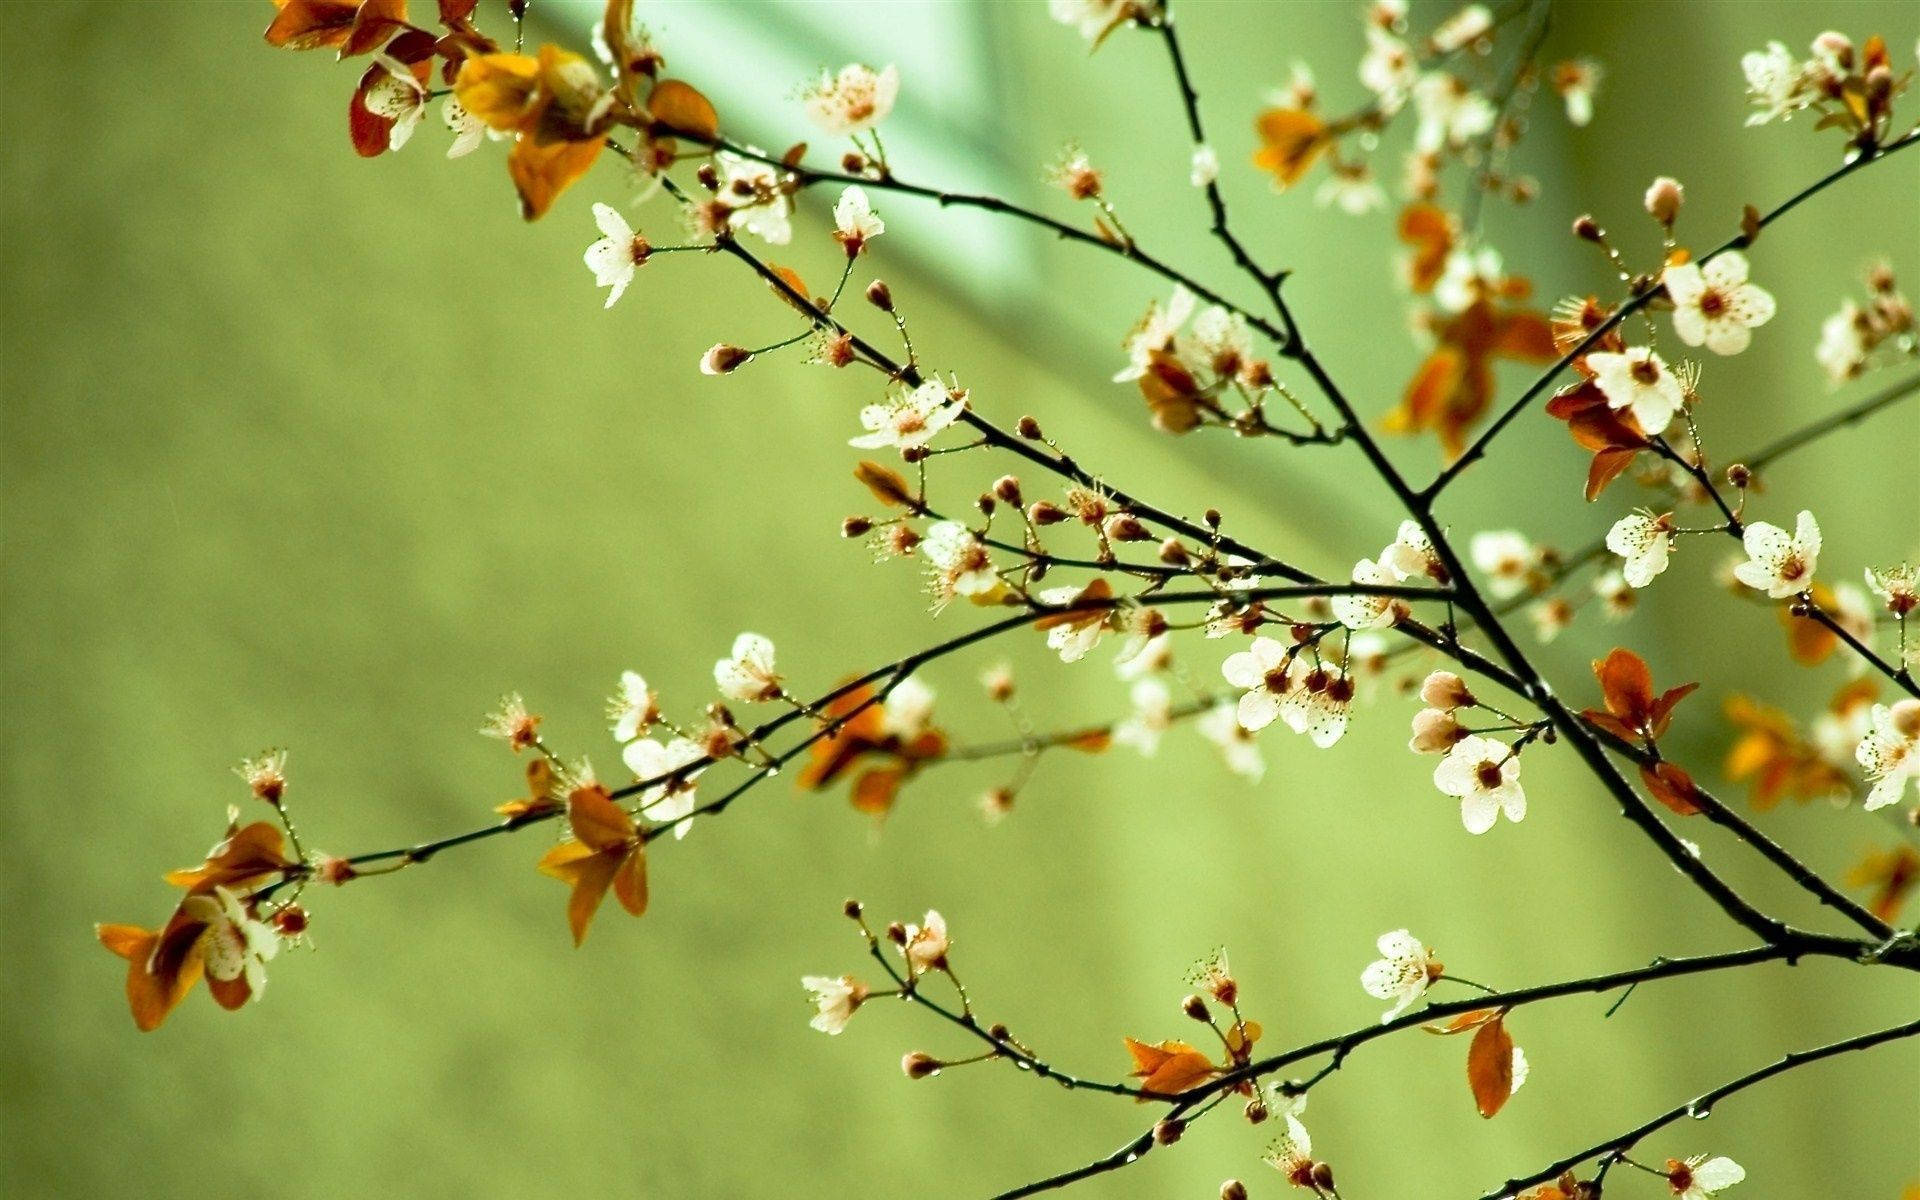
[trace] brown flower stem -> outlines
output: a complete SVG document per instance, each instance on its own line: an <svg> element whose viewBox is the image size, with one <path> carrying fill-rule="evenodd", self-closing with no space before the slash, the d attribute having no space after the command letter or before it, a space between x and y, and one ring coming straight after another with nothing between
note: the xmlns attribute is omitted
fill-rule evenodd
<svg viewBox="0 0 1920 1200"><path fill-rule="evenodd" d="M1300 1062L1330 1055L1330 1060L1306 1080L1280 1084L1287 1095L1301 1095L1336 1072L1355 1049L1394 1033L1438 1020L1490 1008L1511 1009L1573 995L1602 993L1643 982L1775 962L1796 965L1801 958L1824 956L1859 961L1878 948L1869 943L1817 935L1804 935L1792 945L1765 944L1738 951L1678 958L1663 958L1643 967L1425 1006L1384 1023L1377 1022L1261 1059L1222 1074L1169 1100L1168 1118L1180 1118L1213 1097L1243 1083L1254 1082ZM1154 1147L1151 1129L1110 1154L1081 1167L1002 1193L995 1200L1005 1200L1052 1190L1132 1164Z"/></svg>
<svg viewBox="0 0 1920 1200"><path fill-rule="evenodd" d="M1625 319L1648 305L1660 290L1652 287L1626 299L1579 343L1548 368L1478 436L1454 462L1440 471L1418 495L1427 502L1437 497L1476 461L1484 456L1490 443L1537 398L1544 393L1572 362L1586 353ZM1696 261L1704 263L1728 251L1743 250L1752 244L1757 234L1795 208L1846 177L1920 142L1920 131L1914 131L1823 176L1759 218L1754 236L1739 233Z"/></svg>
<svg viewBox="0 0 1920 1200"><path fill-rule="evenodd" d="M1833 633L1870 667L1892 681L1913 697L1920 698L1920 686L1917 686L1911 671L1903 662L1897 666L1888 662L1861 641L1830 613L1820 606L1810 592L1801 594L1797 602L1798 607L1804 609L1806 617L1817 622Z"/></svg>
<svg viewBox="0 0 1920 1200"><path fill-rule="evenodd" d="M748 778L716 799L698 806L682 820L722 812L744 793L778 771L862 711L884 700L899 684L928 663L1016 629L1030 626L1037 618L1064 611L1114 609L1127 602L1123 597L1062 608L1030 601L1017 613L921 650L866 673L807 704L799 704L745 732L742 742L756 746L809 713L823 709L860 689L877 685L876 693L778 755L771 754ZM555 819L564 813L563 807L524 814L438 840L351 856L346 861L355 867L398 860L408 863L424 862L443 851ZM1251 600L1377 594L1406 599L1435 598L1445 594L1433 588L1347 584L1280 585L1238 593ZM706 756L666 773L609 790L610 799L625 800L654 788L675 786L720 760ZM265 901L281 888L310 874L311 867L304 863L253 894L253 899ZM1211 603L1219 598L1214 591L1156 594L1154 604ZM680 821L644 830L642 839L650 842Z"/></svg>
<svg viewBox="0 0 1920 1200"><path fill-rule="evenodd" d="M889 958L881 940L868 931L866 937L869 954L896 986L900 997L935 1014L950 1024L963 1029L989 1046L995 1054L1038 1078L1052 1081L1069 1090L1090 1091L1141 1099L1155 1099L1163 1097L1123 1083L1095 1080L1062 1072L1035 1056L1011 1037L982 1026L969 1010L958 1012L926 996L921 988L912 985Z"/></svg>
<svg viewBox="0 0 1920 1200"><path fill-rule="evenodd" d="M1791 1052L1759 1069L1746 1073L1650 1119L1633 1128L1566 1157L1524 1177L1513 1178L1486 1193L1482 1200L1494 1200L1515 1195L1522 1189L1552 1180L1582 1163L1605 1156L1606 1164L1621 1160L1635 1144L1664 1127L1689 1117L1705 1118L1719 1101L1774 1077L1821 1060L1920 1035L1920 1019L1807 1050Z"/></svg>

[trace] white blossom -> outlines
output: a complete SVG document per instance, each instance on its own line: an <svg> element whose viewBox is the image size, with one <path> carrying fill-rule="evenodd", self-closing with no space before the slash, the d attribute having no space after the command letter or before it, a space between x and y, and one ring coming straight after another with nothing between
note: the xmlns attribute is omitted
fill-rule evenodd
<svg viewBox="0 0 1920 1200"><path fill-rule="evenodd" d="M773 643L764 636L752 633L741 633L734 642L729 657L716 661L713 671L715 683L723 697L734 701L751 702L768 700L781 695L781 679L775 672L775 653Z"/></svg>
<svg viewBox="0 0 1920 1200"><path fill-rule="evenodd" d="M847 187L842 193L834 208L835 238L846 248L849 255L858 254L869 240L885 232L885 223L873 211L865 190L856 185Z"/></svg>
<svg viewBox="0 0 1920 1200"><path fill-rule="evenodd" d="M810 1027L830 1035L836 1035L843 1031L851 1017L867 996L867 988L851 976L804 976L801 981L816 1009L816 1013L810 1022Z"/></svg>
<svg viewBox="0 0 1920 1200"><path fill-rule="evenodd" d="M1515 531L1488 531L1474 534L1469 543L1470 558L1477 569L1488 577L1488 590L1495 599L1509 599L1524 591L1539 560L1539 552L1525 536Z"/></svg>
<svg viewBox="0 0 1920 1200"><path fill-rule="evenodd" d="M783 185L780 172L769 164L726 151L719 151L713 159L721 174L716 198L730 209L729 228L754 234L771 244L786 245L791 239L792 198Z"/></svg>
<svg viewBox="0 0 1920 1200"><path fill-rule="evenodd" d="M878 72L857 62L843 67L837 75L823 71L821 78L803 94L803 107L810 119L825 132L832 135L850 135L870 129L886 118L894 107L899 89L899 72L892 64Z"/></svg>
<svg viewBox="0 0 1920 1200"><path fill-rule="evenodd" d="M1412 95L1418 120L1414 146L1421 153L1433 154L1445 148L1459 149L1492 129L1499 114L1487 97L1450 73L1435 70L1422 76L1413 84Z"/></svg>
<svg viewBox="0 0 1920 1200"><path fill-rule="evenodd" d="M1677 336L1688 346L1706 345L1713 352L1724 356L1741 352L1750 344L1751 330L1771 320L1776 308L1772 295L1748 281L1749 266L1745 256L1730 250L1709 260L1704 266L1691 262L1666 267L1661 277L1675 306L1673 321Z"/></svg>
<svg viewBox="0 0 1920 1200"><path fill-rule="evenodd" d="M1390 1022L1423 996L1442 969L1425 946L1404 928L1380 935L1376 943L1381 958L1370 963L1361 974L1361 985L1368 994L1380 1000L1393 1002L1393 1006L1381 1018L1382 1024Z"/></svg>
<svg viewBox="0 0 1920 1200"><path fill-rule="evenodd" d="M1115 743L1132 747L1144 756L1152 757L1156 752L1161 738L1173 721L1171 693L1164 683L1155 678L1143 678L1133 683L1130 693L1132 712L1114 727L1112 736Z"/></svg>
<svg viewBox="0 0 1920 1200"><path fill-rule="evenodd" d="M936 570L936 591L943 599L955 596L984 596L998 589L1001 581L987 547L965 525L955 521L942 521L929 526L920 547Z"/></svg>
<svg viewBox="0 0 1920 1200"><path fill-rule="evenodd" d="M1783 528L1764 522L1753 522L1745 527L1743 542L1749 560L1735 566L1733 573L1736 579L1750 587L1766 592L1772 599L1783 599L1799 594L1811 585L1821 547L1821 533L1811 512L1803 510L1798 514L1795 531L1790 535Z"/></svg>
<svg viewBox="0 0 1920 1200"><path fill-rule="evenodd" d="M1256 737L1239 720L1235 705L1224 702L1209 710L1198 722L1199 733L1219 749L1229 771L1256 783L1264 776L1266 765Z"/></svg>
<svg viewBox="0 0 1920 1200"><path fill-rule="evenodd" d="M647 261L652 249L644 236L639 235L614 208L603 203L594 203L591 210L603 237L589 246L584 255L584 262L594 274L596 286L611 288L603 307L611 308L631 283L638 268Z"/></svg>
<svg viewBox="0 0 1920 1200"><path fill-rule="evenodd" d="M1660 355L1649 347L1630 347L1621 352L1594 352L1586 356L1587 366L1594 372L1595 382L1612 409L1629 411L1644 432L1653 437L1661 434L1685 406L1686 388Z"/></svg>
<svg viewBox="0 0 1920 1200"><path fill-rule="evenodd" d="M891 396L885 403L868 405L860 413L861 425L870 432L849 440L849 445L860 448L896 447L903 449L924 446L935 436L959 418L963 410L961 398L939 379L931 377L907 393Z"/></svg>
<svg viewBox="0 0 1920 1200"><path fill-rule="evenodd" d="M1236 705L1237 719L1244 729L1254 733L1264 728L1280 716L1283 700L1293 685L1290 669L1291 659L1286 646L1271 638L1260 636L1253 639L1247 650L1229 656L1222 664L1222 675L1229 684L1246 690Z"/></svg>
<svg viewBox="0 0 1920 1200"><path fill-rule="evenodd" d="M1874 783L1863 806L1869 811L1896 803L1909 780L1920 783L1920 701L1908 699L1891 706L1876 704L1872 707L1869 730L1861 740L1855 752L1856 760Z"/></svg>
<svg viewBox="0 0 1920 1200"><path fill-rule="evenodd" d="M388 136L388 149L399 151L410 138L424 116L427 99L426 91L409 67L384 54L375 54L374 60L384 71L364 92L360 102L367 112L392 122Z"/></svg>
<svg viewBox="0 0 1920 1200"><path fill-rule="evenodd" d="M1635 588L1646 587L1667 568L1674 538L1670 514L1655 515L1645 510L1624 516L1612 526L1605 538L1606 548L1623 559L1621 574L1627 584Z"/></svg>
<svg viewBox="0 0 1920 1200"><path fill-rule="evenodd" d="M631 741L645 732L660 716L656 694L641 675L629 669L621 674L619 689L608 702L608 717L614 738L622 744Z"/></svg>
<svg viewBox="0 0 1920 1200"><path fill-rule="evenodd" d="M1744 1180L1746 1171L1730 1158L1698 1156L1681 1161L1668 1161L1668 1176L1671 1189L1676 1200L1710 1200L1720 1192Z"/></svg>
<svg viewBox="0 0 1920 1200"><path fill-rule="evenodd" d="M1525 796L1518 779L1520 767L1519 756L1498 740L1471 734L1455 744L1435 770L1434 782L1443 793L1460 798L1462 823L1471 834L1483 834L1493 827L1502 812L1513 822L1523 820L1526 810Z"/></svg>
<svg viewBox="0 0 1920 1200"><path fill-rule="evenodd" d="M181 905L181 913L208 926L201 939L206 974L215 981L228 982L244 977L250 996L260 997L267 983L266 964L276 956L281 940L272 927L252 917L238 898L224 886L216 886L212 895L200 894L188 897Z"/></svg>
<svg viewBox="0 0 1920 1200"><path fill-rule="evenodd" d="M1391 597L1371 594L1348 594L1330 596L1330 605L1336 619L1349 629L1358 630L1383 628L1395 622L1394 602ZM1399 578L1391 567L1383 562L1361 559L1353 566L1352 581L1356 584L1373 587L1398 584Z"/></svg>
<svg viewBox="0 0 1920 1200"><path fill-rule="evenodd" d="M1137 379L1144 375L1154 352L1166 351L1172 348L1180 331L1192 315L1196 301L1193 293L1181 285L1176 285L1168 304L1163 308L1155 301L1124 339L1123 346L1129 358L1129 365L1114 376L1114 382L1125 382Z"/></svg>
<svg viewBox="0 0 1920 1200"><path fill-rule="evenodd" d="M674 780L654 784L643 791L640 798L640 810L650 819L672 823L676 839L684 838L690 830L701 769L690 769L708 757L699 745L689 738L677 736L665 744L644 736L628 743L622 749L623 762L638 781L658 780L675 772L682 772Z"/></svg>
<svg viewBox="0 0 1920 1200"><path fill-rule="evenodd" d="M1764 124L1777 117L1787 118L1812 102L1813 96L1805 87L1806 67L1789 52L1783 43L1772 40L1764 51L1749 52L1742 57L1741 64L1746 80L1750 102L1758 109L1747 118L1748 127Z"/></svg>
<svg viewBox="0 0 1920 1200"><path fill-rule="evenodd" d="M1189 167L1189 181L1194 188L1204 188L1217 181L1220 168L1218 153L1209 145L1202 144L1195 147L1192 152Z"/></svg>

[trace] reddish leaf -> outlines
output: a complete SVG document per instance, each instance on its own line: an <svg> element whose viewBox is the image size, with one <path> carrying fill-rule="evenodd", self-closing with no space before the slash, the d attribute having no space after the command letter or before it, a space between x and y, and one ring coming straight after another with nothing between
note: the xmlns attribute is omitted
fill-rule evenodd
<svg viewBox="0 0 1920 1200"><path fill-rule="evenodd" d="M1488 1119L1497 1114L1512 1095L1514 1044L1499 1016L1479 1026L1470 1047L1467 1068L1468 1078L1480 1115Z"/></svg>
<svg viewBox="0 0 1920 1200"><path fill-rule="evenodd" d="M281 7L263 36L270 46L298 50L309 50L344 44L353 29L359 6L356 0L275 0Z"/></svg>
<svg viewBox="0 0 1920 1200"><path fill-rule="evenodd" d="M713 105L702 93L683 81L667 79L656 84L647 100L647 110L655 121L666 127L666 131L710 142L718 136L718 117Z"/></svg>
<svg viewBox="0 0 1920 1200"><path fill-rule="evenodd" d="M1699 789L1688 773L1676 764L1663 761L1649 766L1643 765L1640 772L1643 782L1654 797L1676 814L1686 816L1698 814L1701 810L1697 802Z"/></svg>

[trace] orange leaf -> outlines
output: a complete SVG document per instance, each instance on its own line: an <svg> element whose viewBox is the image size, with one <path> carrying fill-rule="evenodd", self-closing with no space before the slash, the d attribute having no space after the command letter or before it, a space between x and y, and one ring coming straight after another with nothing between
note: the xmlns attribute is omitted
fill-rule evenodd
<svg viewBox="0 0 1920 1200"><path fill-rule="evenodd" d="M1496 1115L1512 1095L1514 1044L1499 1016L1479 1026L1470 1047L1467 1066L1468 1079L1480 1114L1486 1119Z"/></svg>
<svg viewBox="0 0 1920 1200"><path fill-rule="evenodd" d="M1593 662L1593 670L1601 686L1607 709L1627 725L1637 727L1645 723L1653 703L1651 675L1646 662L1633 652L1624 648L1614 648L1606 658Z"/></svg>
<svg viewBox="0 0 1920 1200"><path fill-rule="evenodd" d="M309 50L344 44L353 29L359 6L357 0L277 0L280 9L263 36L270 46L297 50Z"/></svg>
<svg viewBox="0 0 1920 1200"><path fill-rule="evenodd" d="M1080 732L1061 744L1066 747L1083 753L1094 754L1102 753L1112 745L1112 735L1109 727L1097 727Z"/></svg>
<svg viewBox="0 0 1920 1200"><path fill-rule="evenodd" d="M877 816L885 816L894 804L898 791L906 776L905 771L897 767L872 768L861 774L855 781L850 797L852 806L862 812Z"/></svg>
<svg viewBox="0 0 1920 1200"><path fill-rule="evenodd" d="M913 506L913 494L906 481L899 473L877 462L863 459L855 468L854 475L880 502L891 506L907 508Z"/></svg>
<svg viewBox="0 0 1920 1200"><path fill-rule="evenodd" d="M532 136L522 134L508 157L509 172L520 195L523 217L530 222L544 215L558 196L590 168L599 155L606 141L604 135L595 135L584 140L559 140L540 146Z"/></svg>
<svg viewBox="0 0 1920 1200"><path fill-rule="evenodd" d="M647 110L656 122L668 127L667 131L710 142L718 137L718 116L711 102L695 88L679 80L665 79L654 86L647 100Z"/></svg>
<svg viewBox="0 0 1920 1200"><path fill-rule="evenodd" d="M567 911L569 924L576 946L582 944L595 913L627 856L596 852L579 842L569 841L555 846L544 855L537 865L542 873L569 885L571 889Z"/></svg>
<svg viewBox="0 0 1920 1200"><path fill-rule="evenodd" d="M645 846L636 844L620 863L613 880L613 890L617 899L630 914L637 917L645 914L649 898L645 852Z"/></svg>
<svg viewBox="0 0 1920 1200"><path fill-rule="evenodd" d="M1809 617L1794 615L1794 605L1782 605L1777 608L1779 619L1787 635L1789 651L1795 661L1807 666L1819 665L1838 649L1840 642L1838 635L1825 625ZM1823 584L1815 583L1812 589L1815 603L1827 611L1832 611L1837 601L1830 589Z"/></svg>
<svg viewBox="0 0 1920 1200"><path fill-rule="evenodd" d="M1475 1029L1501 1015L1499 1009L1480 1009L1461 1014L1444 1023L1422 1025L1425 1031L1436 1035L1449 1036Z"/></svg>
<svg viewBox="0 0 1920 1200"><path fill-rule="evenodd" d="M636 830L633 821L601 785L594 784L573 789L568 798L568 818L575 838L593 851L600 852L619 850L634 843Z"/></svg>
<svg viewBox="0 0 1920 1200"><path fill-rule="evenodd" d="M145 1032L157 1029L202 976L205 961L199 952L199 939L206 926L176 910L165 928L158 932L130 925L98 925L95 932L104 946L129 962L125 990L136 1027Z"/></svg>
<svg viewBox="0 0 1920 1200"><path fill-rule="evenodd" d="M1587 480L1584 490L1584 498L1590 502L1598 498L1608 485L1616 479L1630 467L1639 453L1639 449L1609 449L1596 452L1590 464Z"/></svg>
<svg viewBox="0 0 1920 1200"><path fill-rule="evenodd" d="M1142 1090L1170 1095L1186 1091L1216 1074L1218 1069L1202 1053L1187 1043L1169 1040L1153 1046L1126 1037L1125 1042L1136 1068L1131 1074L1142 1079Z"/></svg>
<svg viewBox="0 0 1920 1200"><path fill-rule="evenodd" d="M200 867L170 871L165 877L166 883L187 889L191 893L210 892L216 885L243 889L294 864L283 852L281 830L270 821L257 821L233 832L212 851Z"/></svg>
<svg viewBox="0 0 1920 1200"><path fill-rule="evenodd" d="M348 35L340 47L338 56L342 59L372 52L408 23L406 0L365 0L358 8Z"/></svg>
<svg viewBox="0 0 1920 1200"><path fill-rule="evenodd" d="M534 116L540 81L540 63L536 58L522 54L496 53L469 58L463 64L455 83L456 98L469 114L499 133L519 130Z"/></svg>
<svg viewBox="0 0 1920 1200"><path fill-rule="evenodd" d="M1663 761L1653 765L1641 767L1641 778L1652 795L1676 814L1686 816L1698 814L1701 810L1697 802L1698 788L1688 773L1676 764Z"/></svg>
<svg viewBox="0 0 1920 1200"><path fill-rule="evenodd" d="M1298 181L1334 142L1320 118L1303 110L1276 108L1261 113L1256 122L1256 128L1264 144L1253 156L1255 165L1272 173L1279 187L1286 188Z"/></svg>
<svg viewBox="0 0 1920 1200"><path fill-rule="evenodd" d="M1407 206L1400 214L1397 233L1401 241L1411 244L1414 248L1408 264L1409 285L1415 294L1424 294L1430 291L1442 276L1455 239L1454 220L1446 210L1428 203L1415 203Z"/></svg>

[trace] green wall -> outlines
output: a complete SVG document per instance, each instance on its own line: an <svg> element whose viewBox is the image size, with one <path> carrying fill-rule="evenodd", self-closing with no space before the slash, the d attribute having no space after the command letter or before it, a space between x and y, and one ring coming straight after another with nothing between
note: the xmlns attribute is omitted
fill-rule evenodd
<svg viewBox="0 0 1920 1200"><path fill-rule="evenodd" d="M516 763L471 730L500 691L524 690L560 746L618 770L599 707L621 668L641 668L683 715L705 700L708 665L744 627L773 636L792 679L819 688L929 637L916 574L836 539L838 518L865 507L844 444L869 381L779 362L713 381L694 370L706 344L773 340L789 321L743 273L686 255L660 259L609 314L578 261L606 182L584 184L537 227L519 225L495 147L448 164L432 125L400 156L356 161L340 128L352 70L264 48L265 3L48 3L8 6L4 309L5 844L0 1192L10 1196L389 1193L413 1196L982 1194L1104 1153L1139 1128L1143 1111L982 1068L909 1085L894 1066L905 1049L962 1050L913 1012L879 1008L834 1041L809 1031L798 976L860 967L839 903L856 894L882 919L942 908L976 1001L1069 1071L1122 1072L1120 1036L1179 1037L1183 969L1223 941L1268 1037L1294 1043L1367 1022L1376 1010L1354 983L1379 931L1409 924L1465 975L1508 986L1741 944L1566 761L1530 756L1527 824L1471 840L1401 747L1406 709L1389 702L1326 755L1275 732L1260 788L1230 780L1193 736L1172 736L1159 758L1048 759L1012 820L985 828L972 801L999 773L961 767L924 779L878 837L841 799L767 787L654 858L654 910L640 923L610 912L575 952L534 830L315 900L315 951L284 955L264 1003L232 1017L194 996L157 1036L135 1034L93 920L157 921L171 901L159 872L197 859L241 790L228 766L264 745L290 745L295 810L310 843L348 853L471 826L516 789ZM1574 999L1515 1018L1535 1077L1495 1123L1472 1114L1456 1044L1411 1035L1361 1053L1313 1097L1313 1126L1349 1197L1476 1194L1776 1054L1911 1015L1913 984L1823 962L1648 987L1605 1024L1602 999ZM1119 335L1160 285L1123 265L1008 229L1049 290L981 312L883 240L876 249L928 364L953 369L997 419L1032 411L1090 464L1185 509L1218 502L1245 536L1331 572L1390 538L1394 514L1351 454L1152 435L1129 388L1107 384ZM1912 52L1920 11L1887 3L1568 4L1553 47L1594 52L1610 71L1594 128L1569 137L1549 118L1524 156L1545 187L1534 208L1496 215L1498 239L1554 293L1604 286L1606 273L1562 232L1587 207L1640 240L1638 194L1653 173L1680 173L1701 242L1827 168L1829 147L1803 127L1742 129L1737 54L1776 36L1797 47L1828 23ZM1297 268L1296 296L1332 367L1378 413L1411 369L1384 218L1350 222L1270 194L1248 167L1247 114L1296 54L1314 61L1332 103L1351 100L1357 4L1183 4L1183 27L1245 231L1264 255ZM1091 61L1038 4L983 6L1009 161L1037 164L1073 135L1109 166L1129 226L1168 256L1229 279L1185 174L1164 68L1148 39L1119 36ZM1810 357L1820 321L1877 252L1920 288L1919 156L1870 171L1767 234L1752 257L1783 312L1739 361L1709 364L1715 446L1750 446L1834 406ZM1916 1050L1897 1047L1767 1087L1648 1145L1646 1155L1728 1152L1750 1167L1752 1196L1892 1196L1915 1176ZM1716 555L1690 553L1625 632L1585 626L1546 654L1568 691L1616 635L1644 651L1663 680L1713 673L1693 755L1709 760L1719 694L1739 686L1810 711L1842 677L1783 665L1772 615L1702 586ZM1768 504L1819 511L1834 579L1920 547L1920 427L1908 409L1778 470ZM1516 522L1539 537L1582 543L1628 505L1624 491L1587 511L1564 433L1531 418L1447 513L1460 529ZM1264 1134L1222 1119L1083 1195L1205 1197L1229 1173L1283 1189L1255 1160ZM1040 713L1113 713L1125 702L1103 661L1064 671L1024 643L1008 648ZM1828 870L1893 834L1870 818L1818 808L1773 813L1765 826ZM973 692L987 653L932 672L961 737L1003 736ZM819 236L782 259L827 279L834 250ZM939 211L881 198L895 229L939 223ZM1735 879L1772 887L1723 840L1702 838ZM860 38L885 46L875 7L848 6ZM698 6L646 6L670 29L699 22ZM1184 656L1204 680L1220 655L1211 643Z"/></svg>

